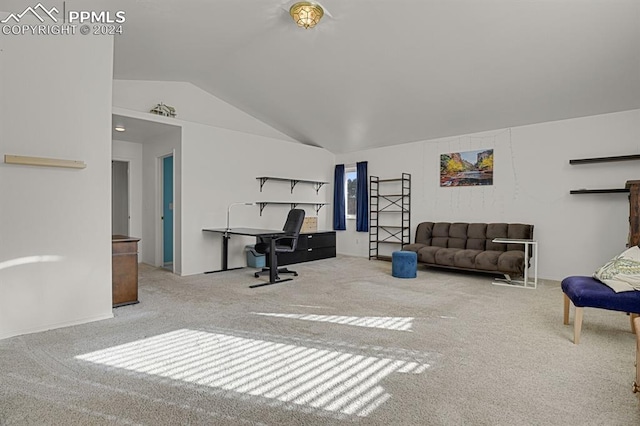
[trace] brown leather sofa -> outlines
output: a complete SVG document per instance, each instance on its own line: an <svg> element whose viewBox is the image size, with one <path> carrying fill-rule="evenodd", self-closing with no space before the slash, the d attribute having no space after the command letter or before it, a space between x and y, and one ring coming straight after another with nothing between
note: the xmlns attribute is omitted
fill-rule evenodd
<svg viewBox="0 0 640 426"><path fill-rule="evenodd" d="M522 276L524 272L524 244L516 244L494 243L493 240L497 238L522 239L533 239L533 225L514 223L459 223L437 222L422 222L417 227L414 244L405 245L402 250L413 251L417 253L419 263L430 266L504 274L508 276Z"/></svg>

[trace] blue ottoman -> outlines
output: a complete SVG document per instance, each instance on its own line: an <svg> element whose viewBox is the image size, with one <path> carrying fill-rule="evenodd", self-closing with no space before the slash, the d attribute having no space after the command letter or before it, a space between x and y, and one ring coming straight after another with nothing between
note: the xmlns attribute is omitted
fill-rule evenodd
<svg viewBox="0 0 640 426"><path fill-rule="evenodd" d="M392 276L399 278L416 278L417 274L417 253L412 251L396 251L392 253Z"/></svg>

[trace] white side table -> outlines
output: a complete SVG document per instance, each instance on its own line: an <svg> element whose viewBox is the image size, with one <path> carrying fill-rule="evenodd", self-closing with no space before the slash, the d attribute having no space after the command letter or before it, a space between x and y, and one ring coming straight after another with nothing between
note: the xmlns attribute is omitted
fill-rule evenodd
<svg viewBox="0 0 640 426"><path fill-rule="evenodd" d="M518 280L504 280L504 282L493 282L494 285L501 285L524 288L535 289L537 288L537 283L538 279L537 275L538 265L538 241L531 239L520 239L496 238L491 241L495 243L514 244L524 244L524 250L525 261L524 270L524 276L522 281ZM534 265L534 276L533 283L529 283L528 268L529 253L530 245L533 249Z"/></svg>

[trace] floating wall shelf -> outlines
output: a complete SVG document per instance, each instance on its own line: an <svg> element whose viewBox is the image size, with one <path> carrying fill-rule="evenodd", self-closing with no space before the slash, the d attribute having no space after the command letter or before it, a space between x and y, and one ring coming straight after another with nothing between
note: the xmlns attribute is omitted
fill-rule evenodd
<svg viewBox="0 0 640 426"><path fill-rule="evenodd" d="M571 164L584 164L593 163L614 162L636 160L640 160L640 154L634 154L632 155L613 156L607 157L586 158L582 159L570 159L569 162Z"/></svg>
<svg viewBox="0 0 640 426"><path fill-rule="evenodd" d="M571 189L570 194L593 194L614 193L630 193L629 189L623 188L616 188L614 189L586 189L572 190Z"/></svg>
<svg viewBox="0 0 640 426"><path fill-rule="evenodd" d="M54 167L69 168L82 169L86 168L86 164L82 161L58 159L51 158L22 156L5 154L4 161L6 164L25 165L37 166Z"/></svg>
<svg viewBox="0 0 640 426"><path fill-rule="evenodd" d="M315 208L317 214L322 207L329 204L328 203L306 202L282 201L284 202L272 201L256 201L260 208L260 214L261 216L265 207L270 204L277 205L290 205L291 210L297 207L295 206L302 205L313 205Z"/></svg>
<svg viewBox="0 0 640 426"><path fill-rule="evenodd" d="M262 192L263 187L265 183L269 180L280 181L286 181L290 182L291 190L292 194L295 186L299 183L305 183L312 184L318 195L319 190L323 185L328 184L328 182L320 181L307 180L288 178L276 177L264 176L262 177L256 177L260 182L260 191Z"/></svg>
<svg viewBox="0 0 640 426"><path fill-rule="evenodd" d="M577 165L595 163L615 162L636 160L640 160L640 154L631 154L633 155L628 155L604 157L600 157L577 159L570 159L569 162L572 165ZM628 188L616 188L614 189L588 189L570 190L570 194L593 194L616 193L628 193L630 192Z"/></svg>

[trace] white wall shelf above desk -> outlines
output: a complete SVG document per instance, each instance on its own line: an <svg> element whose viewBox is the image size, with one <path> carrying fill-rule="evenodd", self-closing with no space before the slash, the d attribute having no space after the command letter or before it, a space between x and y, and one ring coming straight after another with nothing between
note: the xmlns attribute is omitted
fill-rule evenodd
<svg viewBox="0 0 640 426"><path fill-rule="evenodd" d="M317 195L319 190L323 185L328 184L328 182L311 180L307 180L290 178L277 177L265 176L260 177L256 177L260 182L260 192L262 192L263 187L265 183L269 180L280 181L285 181L290 182L291 190L292 194L295 186L299 183L304 183L313 185Z"/></svg>
<svg viewBox="0 0 640 426"><path fill-rule="evenodd" d="M290 208L293 209L300 205L312 205L315 209L317 214L322 207L330 203L307 202L287 201L256 201L260 208L260 214L261 216L265 207L270 204L275 205L290 205Z"/></svg>

